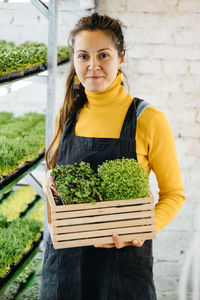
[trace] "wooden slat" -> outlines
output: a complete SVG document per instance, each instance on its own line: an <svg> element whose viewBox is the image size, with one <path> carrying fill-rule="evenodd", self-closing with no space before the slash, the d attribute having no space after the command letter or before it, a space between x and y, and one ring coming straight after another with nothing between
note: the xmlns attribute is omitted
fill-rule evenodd
<svg viewBox="0 0 200 300"><path fill-rule="evenodd" d="M106 222L95 224L80 225L66 226L58 227L54 227L54 234L63 233L67 233L80 231L86 231L93 230L114 228L123 227L134 226L151 224L155 224L155 221L153 217L150 218L142 219L135 220L121 221L114 222L116 221L110 222Z"/></svg>
<svg viewBox="0 0 200 300"><path fill-rule="evenodd" d="M155 212L153 210L151 211L141 212L129 213L121 214L109 215L109 217L107 216L101 216L87 217L70 219L58 220L54 220L53 223L54 228L55 226L70 225L93 223L103 222L115 220L124 220L133 219L146 218L154 216Z"/></svg>
<svg viewBox="0 0 200 300"><path fill-rule="evenodd" d="M56 206L54 212L63 212L86 210L101 208L112 207L128 205L132 205L143 204L153 203L153 199L151 197L148 197L144 198L132 199L118 200L106 201L98 202L94 203L96 204L86 203L78 204L62 205Z"/></svg>
<svg viewBox="0 0 200 300"><path fill-rule="evenodd" d="M86 217L98 215L98 216L102 215L106 215L122 213L129 212L138 212L150 210L154 208L154 205L152 204L140 204L142 205L127 206L113 207L109 207L102 209L98 209L79 211L70 212L56 213L52 213L51 217L52 217L53 220L57 220L66 218L67 219L73 218Z"/></svg>
<svg viewBox="0 0 200 300"><path fill-rule="evenodd" d="M80 210L96 209L99 208L117 206L122 206L126 205L139 204L153 203L153 196L151 192L149 197L133 199L129 199L108 201L96 202L95 204L87 203L78 204L62 205L56 206L55 203L51 190L48 185L47 187L46 185L46 191L48 191L48 194L49 200L53 205L52 207L54 212L65 212ZM50 194L51 196L51 197L49 196Z"/></svg>
<svg viewBox="0 0 200 300"><path fill-rule="evenodd" d="M99 238L85 239L77 241L59 242L54 242L54 248L57 249L66 248L83 246L87 246L91 245L100 244L113 243L113 241L112 237L102 237L104 238ZM145 240L151 239L155 237L155 233L146 233L142 234L134 234L120 235L121 240L124 242L130 242L134 239L138 239Z"/></svg>
<svg viewBox="0 0 200 300"><path fill-rule="evenodd" d="M111 229L107 229L105 230L90 231L84 232L70 233L64 234L60 234L55 236L54 241L73 240L78 240L84 238L91 238L108 236L112 236L112 233L115 231ZM122 234L126 234L151 232L153 231L155 226L151 225L149 226L141 226L135 227L119 228L116 230L119 235Z"/></svg>
<svg viewBox="0 0 200 300"><path fill-rule="evenodd" d="M46 195L48 198L50 207L53 212L56 208L56 205L54 200L53 195L50 188L48 188L50 187L46 185L46 187L45 191Z"/></svg>

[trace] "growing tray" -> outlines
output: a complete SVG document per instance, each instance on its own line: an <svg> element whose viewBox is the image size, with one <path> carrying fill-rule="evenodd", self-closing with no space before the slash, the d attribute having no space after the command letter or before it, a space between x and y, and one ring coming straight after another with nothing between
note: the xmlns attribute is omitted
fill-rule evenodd
<svg viewBox="0 0 200 300"><path fill-rule="evenodd" d="M0 291L4 286L14 275L18 270L25 262L27 260L34 254L35 256L35 251L37 248L37 252L39 248L39 245L43 238L43 234L41 231L40 234L38 238L34 241L28 251L24 253L17 263L11 266L8 273L3 277L0 278Z"/></svg>
<svg viewBox="0 0 200 300"><path fill-rule="evenodd" d="M98 202L94 204L89 203L65 205L56 205L50 187L45 185L45 191L47 199L47 206L48 226L54 247L56 249L94 245L94 244L113 243L112 234L114 231L118 232L123 242L130 242L135 238L148 240L155 237L155 216L154 201L152 193L148 196L150 197L133 199L108 201Z"/></svg>
<svg viewBox="0 0 200 300"><path fill-rule="evenodd" d="M43 63L23 70L15 71L5 75L1 75L0 78L0 83L17 79L18 78L24 77L36 73L43 71L47 69L47 63ZM64 57L60 58L57 60L57 64L59 65L68 61L69 61L69 56Z"/></svg>
<svg viewBox="0 0 200 300"><path fill-rule="evenodd" d="M39 165L39 164L44 158L45 151L41 152L36 158L30 161L26 161L22 166L18 168L11 174L5 177L1 180L0 181L0 194L3 194L9 191L11 188L13 186L25 176Z"/></svg>

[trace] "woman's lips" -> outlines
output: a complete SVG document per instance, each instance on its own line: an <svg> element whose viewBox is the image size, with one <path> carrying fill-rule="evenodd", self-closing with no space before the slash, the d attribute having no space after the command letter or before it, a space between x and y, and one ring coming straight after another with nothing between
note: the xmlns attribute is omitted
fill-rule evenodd
<svg viewBox="0 0 200 300"><path fill-rule="evenodd" d="M88 76L87 79L98 79L103 78L103 76Z"/></svg>

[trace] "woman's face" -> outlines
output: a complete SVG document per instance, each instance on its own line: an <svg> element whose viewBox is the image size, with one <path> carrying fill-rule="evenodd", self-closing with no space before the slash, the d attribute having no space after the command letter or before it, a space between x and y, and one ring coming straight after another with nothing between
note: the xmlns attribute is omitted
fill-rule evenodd
<svg viewBox="0 0 200 300"><path fill-rule="evenodd" d="M92 92L97 92L102 91L109 87L113 83L122 64L124 60L124 57L119 57L117 49L112 41L104 32L99 30L100 31L83 31L77 34L75 39L74 46L74 63L76 74L84 87L88 90Z"/></svg>

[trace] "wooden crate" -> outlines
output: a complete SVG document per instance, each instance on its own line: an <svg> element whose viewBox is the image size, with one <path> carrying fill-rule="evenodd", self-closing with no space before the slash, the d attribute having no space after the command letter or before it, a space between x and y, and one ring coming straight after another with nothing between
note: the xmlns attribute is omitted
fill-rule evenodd
<svg viewBox="0 0 200 300"><path fill-rule="evenodd" d="M125 200L120 200L97 202L96 204L86 203L82 204L60 205L56 205L50 187L46 186L47 205L48 225L53 243L55 249L85 246L97 244L113 243L112 233L116 231L124 242L131 242L134 238L143 239L151 239L155 237L155 223L154 200L151 192L149 197Z"/></svg>

